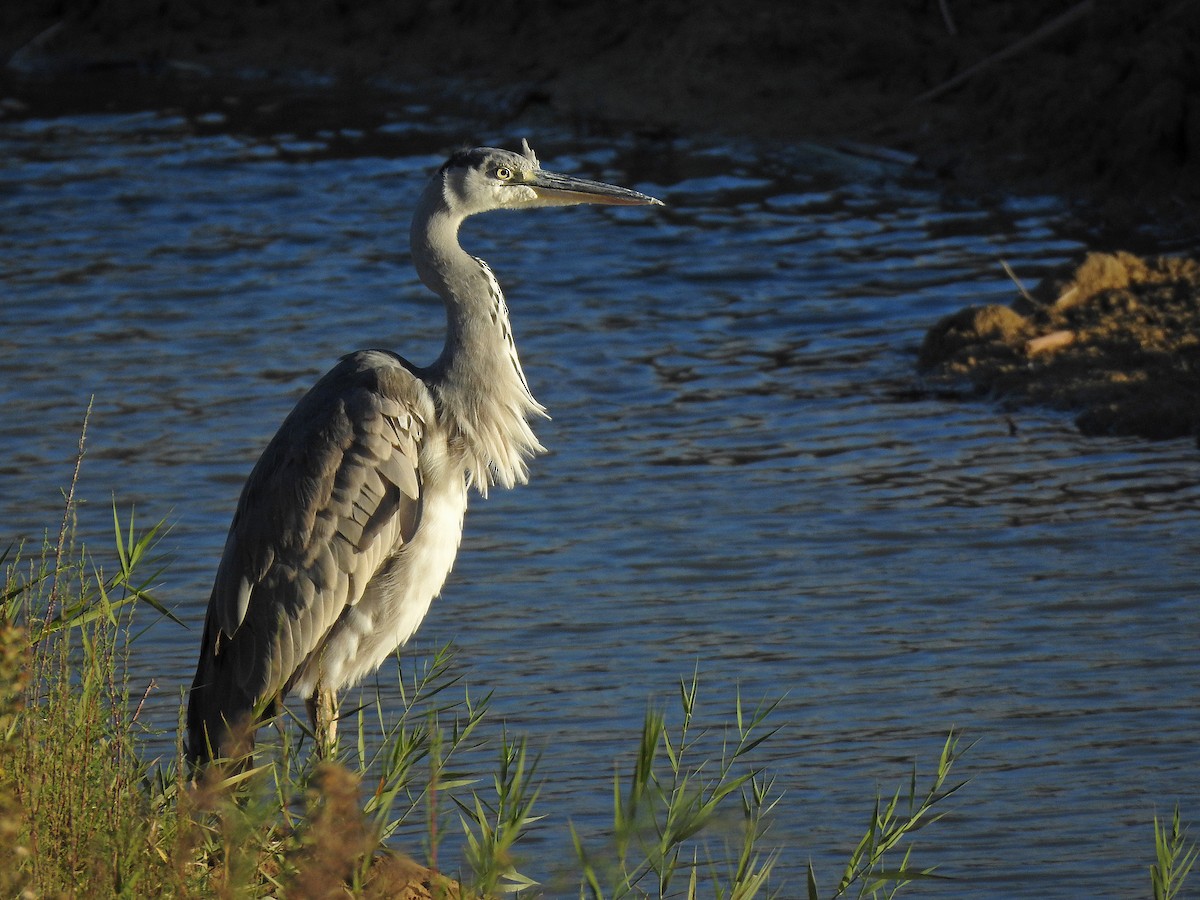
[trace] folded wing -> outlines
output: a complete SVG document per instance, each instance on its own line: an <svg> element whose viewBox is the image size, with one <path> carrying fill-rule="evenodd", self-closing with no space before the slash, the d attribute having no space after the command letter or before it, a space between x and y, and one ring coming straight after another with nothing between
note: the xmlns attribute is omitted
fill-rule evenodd
<svg viewBox="0 0 1200 900"><path fill-rule="evenodd" d="M434 412L427 387L398 356L380 351L365 351L345 357L301 399L259 459L244 488L226 542L209 603L199 665L188 705L189 751L196 760L208 757L208 748L225 753L229 726L260 718L320 646L344 611L358 602L372 577L414 534L421 521L422 493L419 453L426 423Z"/></svg>

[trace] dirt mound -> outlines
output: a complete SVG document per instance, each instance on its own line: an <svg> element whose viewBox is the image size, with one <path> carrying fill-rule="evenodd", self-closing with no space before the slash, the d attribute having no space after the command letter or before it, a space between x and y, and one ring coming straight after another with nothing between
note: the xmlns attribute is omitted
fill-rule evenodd
<svg viewBox="0 0 1200 900"><path fill-rule="evenodd" d="M1012 306L969 307L943 319L926 334L918 364L935 381L953 384L969 382L976 391L1003 398L1006 402L1039 404L1080 411L1076 422L1084 433L1135 435L1156 439L1200 434L1200 261L1173 257L1145 259L1126 253L1092 253L1074 271L1044 280L1033 292L1017 299Z"/></svg>

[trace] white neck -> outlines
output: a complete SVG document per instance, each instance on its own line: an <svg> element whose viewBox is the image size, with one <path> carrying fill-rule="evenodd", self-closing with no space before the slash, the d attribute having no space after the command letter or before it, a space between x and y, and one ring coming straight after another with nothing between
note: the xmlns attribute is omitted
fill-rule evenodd
<svg viewBox="0 0 1200 900"><path fill-rule="evenodd" d="M426 382L461 443L467 477L484 495L495 482L507 487L527 481L527 458L544 450L529 426L531 416L547 414L529 391L516 350L506 305L500 288L486 263L467 254L458 242L458 229L462 219L448 210L438 179L433 180L421 199L411 232L412 255L420 280L444 300L447 312L447 337L441 356L425 373Z"/></svg>

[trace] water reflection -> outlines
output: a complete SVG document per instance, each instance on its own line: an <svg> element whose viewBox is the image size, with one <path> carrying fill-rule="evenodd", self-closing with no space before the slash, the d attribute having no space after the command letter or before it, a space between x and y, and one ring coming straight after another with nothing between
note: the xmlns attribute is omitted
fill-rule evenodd
<svg viewBox="0 0 1200 900"><path fill-rule="evenodd" d="M943 201L927 184L829 165L828 157L794 150L790 165L764 164L743 146L575 137L553 124L532 141L548 166L632 185L669 201L662 214L612 209L554 211L468 223L463 243L491 262L507 290L530 384L555 417L538 432L552 452L536 461L530 486L474 505L458 567L421 634L419 649L456 639L475 683L495 691L499 712L545 750L544 858L570 855L563 822L604 827L616 743L632 741L648 696L672 697L678 678L700 668L703 700L715 718L731 708L735 684L749 697L785 695L782 734L763 748L788 793L776 831L797 853L783 861L791 892L810 856L830 880L876 792L904 781L914 756L930 762L951 724L980 742L964 764L973 779L951 819L922 836L917 859L961 880L924 890L943 897L1129 895L1144 892L1152 814L1183 800L1185 818L1197 821L1194 569L1198 493L1194 446L1080 439L1064 418L924 395L910 372L923 328L965 301L1006 302L1012 290L999 258L1031 282L1080 248L1061 232L1053 201L1014 201L992 208ZM470 133L469 121L425 111L412 121L253 133L228 114L81 115L0 123L0 403L0 471L7 536L35 539L56 523L87 398L96 396L83 475L82 535L107 547L110 493L144 520L171 519L171 563L159 592L197 627L236 495L252 461L298 395L346 350L387 345L422 363L439 351L443 318L406 263L410 203L444 150ZM160 625L140 649L135 679L157 682L150 715L173 728L179 687L189 679L199 634ZM473 135L485 143L512 143L508 132Z"/></svg>

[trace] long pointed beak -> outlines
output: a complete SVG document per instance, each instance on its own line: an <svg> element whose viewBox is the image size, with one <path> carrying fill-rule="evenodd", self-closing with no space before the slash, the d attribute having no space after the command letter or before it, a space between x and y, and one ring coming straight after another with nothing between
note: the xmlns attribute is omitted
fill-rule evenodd
<svg viewBox="0 0 1200 900"><path fill-rule="evenodd" d="M534 189L540 199L550 205L593 204L618 205L664 205L662 201L636 191L608 184L540 170L536 170L527 177L525 185Z"/></svg>

